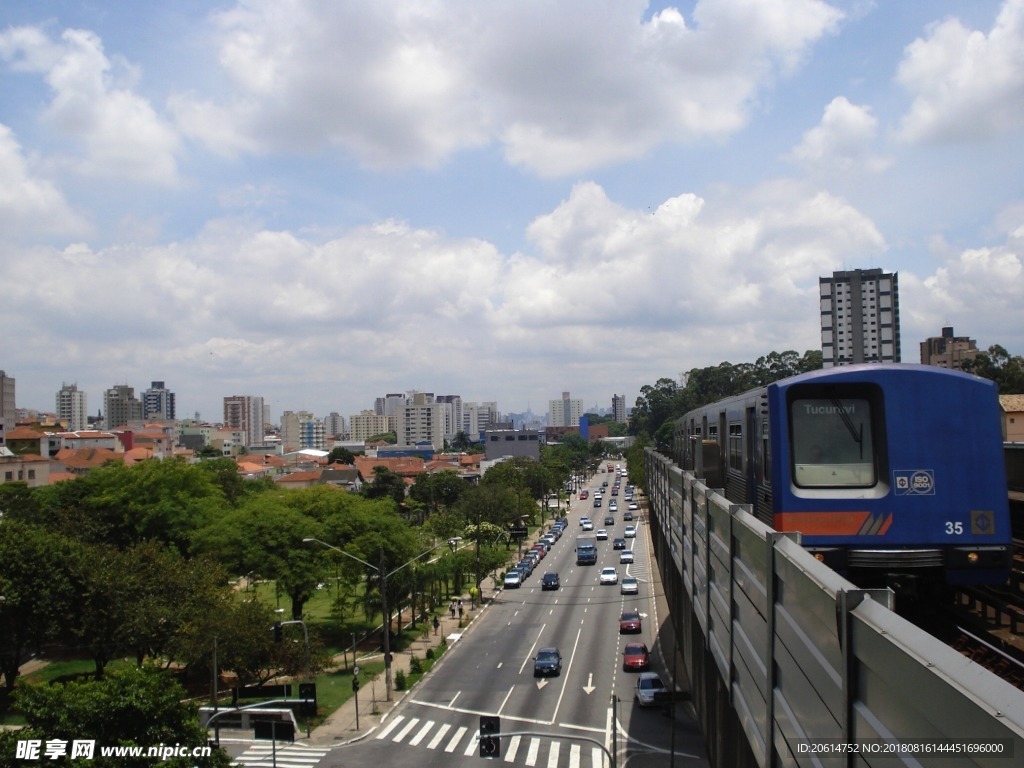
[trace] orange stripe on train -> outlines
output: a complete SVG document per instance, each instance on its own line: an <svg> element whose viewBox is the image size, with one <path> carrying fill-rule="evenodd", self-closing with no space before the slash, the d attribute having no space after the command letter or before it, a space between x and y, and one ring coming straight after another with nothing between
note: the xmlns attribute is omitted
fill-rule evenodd
<svg viewBox="0 0 1024 768"><path fill-rule="evenodd" d="M870 511L849 511L847 512L787 512L777 513L774 518L775 529L779 531L798 531L810 535L847 536L881 536L886 534L892 523L892 514L874 516Z"/></svg>

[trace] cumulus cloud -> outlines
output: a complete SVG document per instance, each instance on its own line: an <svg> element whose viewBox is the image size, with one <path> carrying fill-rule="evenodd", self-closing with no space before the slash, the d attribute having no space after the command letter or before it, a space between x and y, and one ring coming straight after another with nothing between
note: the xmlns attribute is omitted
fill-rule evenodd
<svg viewBox="0 0 1024 768"><path fill-rule="evenodd" d="M845 97L837 97L827 105L822 119L818 126L804 133L801 143L793 149L790 157L802 166L813 171L848 173L852 171L876 173L885 170L890 163L872 153L871 146L877 135L877 119L872 115L869 107L851 104Z"/></svg>
<svg viewBox="0 0 1024 768"><path fill-rule="evenodd" d="M257 0L213 16L220 43L219 64L230 77L235 90L223 94L177 93L170 102L181 130L215 150L227 153L336 147L370 168L435 167L454 153L499 142L508 161L543 176L571 174L641 156L662 142L686 142L700 137L729 135L744 125L756 93L797 67L817 40L837 27L842 14L821 0L780 1L702 0L695 9L692 29L676 9L665 9L646 21L644 0L569 0L555 4L531 2L485 5L466 0L438 3L411 3L395 0L364 4L341 4L312 0L285 3Z"/></svg>
<svg viewBox="0 0 1024 768"><path fill-rule="evenodd" d="M4 179L0 187L0 228L8 239L14 240L38 235L74 236L84 234L88 229L87 223L71 209L58 188L49 181L34 174L22 152L22 148L9 128L0 123L0 178Z"/></svg>
<svg viewBox="0 0 1024 768"><path fill-rule="evenodd" d="M58 41L50 38L39 29L21 27L0 31L0 56L20 72L44 74L53 96L42 118L58 132L81 143L83 154L67 161L81 174L168 185L177 181L176 152L180 149L177 133L136 90L138 73L120 58L114 61L107 57L98 35L86 30L66 29Z"/></svg>
<svg viewBox="0 0 1024 768"><path fill-rule="evenodd" d="M969 29L958 19L950 18L930 27L925 37L917 39L906 48L897 76L898 82L914 96L913 104L900 122L899 135L906 141L982 139L1024 129L1024 0L1006 0L991 30L987 33Z"/></svg>

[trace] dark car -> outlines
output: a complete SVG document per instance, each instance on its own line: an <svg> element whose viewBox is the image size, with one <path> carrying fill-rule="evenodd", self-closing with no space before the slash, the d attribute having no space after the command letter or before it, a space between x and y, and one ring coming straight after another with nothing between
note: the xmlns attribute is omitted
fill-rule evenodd
<svg viewBox="0 0 1024 768"><path fill-rule="evenodd" d="M622 550L626 549L626 542L624 538L620 537L613 540L613 549L618 550Z"/></svg>
<svg viewBox="0 0 1024 768"><path fill-rule="evenodd" d="M642 628L641 616L637 610L629 609L622 611L620 617L620 623L619 628L620 634L629 633L640 633Z"/></svg>
<svg viewBox="0 0 1024 768"><path fill-rule="evenodd" d="M548 572L543 574L541 581L542 590L558 590L560 587L560 582L558 574L553 572Z"/></svg>
<svg viewBox="0 0 1024 768"><path fill-rule="evenodd" d="M649 651L645 643L628 643L625 647L623 653L623 671L642 671L649 668Z"/></svg>
<svg viewBox="0 0 1024 768"><path fill-rule="evenodd" d="M534 676L539 677L544 676L559 675L561 670L562 657L557 647L550 647L546 648L541 648L534 659Z"/></svg>
<svg viewBox="0 0 1024 768"><path fill-rule="evenodd" d="M609 515L604 518L604 525L607 526L613 526L615 521L614 516Z"/></svg>

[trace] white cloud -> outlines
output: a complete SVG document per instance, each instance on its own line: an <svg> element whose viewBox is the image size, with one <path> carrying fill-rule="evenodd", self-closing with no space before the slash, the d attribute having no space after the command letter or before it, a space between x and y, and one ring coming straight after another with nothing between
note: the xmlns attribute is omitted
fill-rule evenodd
<svg viewBox="0 0 1024 768"><path fill-rule="evenodd" d="M180 150L177 134L135 90L138 73L123 60L111 61L105 54L99 37L90 31L74 29L65 30L58 43L35 28L11 28L0 33L0 55L21 72L43 73L52 91L52 98L43 118L60 133L81 142L82 156L66 162L82 174L169 185L177 181L176 153Z"/></svg>
<svg viewBox="0 0 1024 768"><path fill-rule="evenodd" d="M74 236L84 234L88 229L87 223L70 208L60 191L50 182L35 175L22 153L22 149L8 126L0 124L0 178L4 179L0 187L0 229L10 241L30 236Z"/></svg>
<svg viewBox="0 0 1024 768"><path fill-rule="evenodd" d="M979 139L1024 129L1024 0L1006 0L989 34L967 28L956 18L947 19L930 27L927 35L908 45L896 79L915 97L910 109L900 122L899 136L908 141Z"/></svg>
<svg viewBox="0 0 1024 768"><path fill-rule="evenodd" d="M509 162L543 176L571 174L641 156L659 144L732 133L744 125L757 92L799 65L815 41L836 28L841 13L820 0L780 1L702 0L693 12L697 23L691 30L677 9L667 9L644 22L644 0L568 0L555 4L532 2L484 5L468 0L428 3L395 0L364 4L340 4L315 0L286 3L256 0L213 17L220 39L220 63L237 89L223 94L178 93L170 102L182 130L218 151L319 150L333 145L372 168L434 167L454 153L499 141Z"/></svg>
<svg viewBox="0 0 1024 768"><path fill-rule="evenodd" d="M836 97L827 106L820 124L803 135L801 143L792 150L791 157L802 166L813 171L849 173L854 172L876 173L886 169L889 163L871 152L871 145L876 137L878 120L872 115L869 107L851 104L845 97Z"/></svg>

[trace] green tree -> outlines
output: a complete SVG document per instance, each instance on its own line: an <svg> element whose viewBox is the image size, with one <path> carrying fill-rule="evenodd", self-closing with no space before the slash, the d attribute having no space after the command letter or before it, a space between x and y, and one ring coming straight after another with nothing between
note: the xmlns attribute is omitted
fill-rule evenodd
<svg viewBox="0 0 1024 768"><path fill-rule="evenodd" d="M145 748L161 746L198 747L207 745L207 733L199 724L195 705L183 702L187 695L184 689L165 672L150 666L140 668L130 667L112 672L101 680L22 686L15 694L18 708L26 715L27 727L16 732L6 732L0 744L0 766L17 766L27 764L14 758L15 740L64 740L69 747L76 740L94 740L97 750L88 764L100 768L150 768L155 764L176 768L229 766L230 758L223 750L215 749L209 758L177 757L162 760L147 756L133 757L102 757L98 747L135 746Z"/></svg>
<svg viewBox="0 0 1024 768"><path fill-rule="evenodd" d="M1019 356L1011 356L1007 350L999 345L994 345L989 347L987 351L981 352L973 359L964 361L962 367L964 371L992 380L998 385L999 394L1019 394L1024 393L1024 357Z"/></svg>
<svg viewBox="0 0 1024 768"><path fill-rule="evenodd" d="M4 519L0 524L0 585L0 658L6 689L12 689L19 674L19 668L27 659L29 652L60 637L70 611L77 598L70 567L75 557L76 545L61 535L16 519Z"/></svg>
<svg viewBox="0 0 1024 768"><path fill-rule="evenodd" d="M400 506L405 503L406 487L404 479L399 475L383 465L373 467L373 478L362 486L361 491L366 498L373 499L388 497L394 501L396 505Z"/></svg>
<svg viewBox="0 0 1024 768"><path fill-rule="evenodd" d="M321 538L321 523L300 508L309 495L302 492L278 491L247 499L238 509L230 510L208 526L196 532L193 538L194 552L211 554L236 574L258 573L265 578L273 579L291 600L291 615L293 619L301 619L305 604L315 592L321 569L316 557L302 541L307 537ZM327 489L340 495L336 489Z"/></svg>
<svg viewBox="0 0 1024 768"><path fill-rule="evenodd" d="M427 507L432 514L442 508L449 508L457 502L469 486L465 480L454 470L444 470L434 473L420 473L409 490L409 496Z"/></svg>
<svg viewBox="0 0 1024 768"><path fill-rule="evenodd" d="M348 465L354 464L355 458L355 454L348 449L339 446L332 449L327 458L327 463L338 463Z"/></svg>

